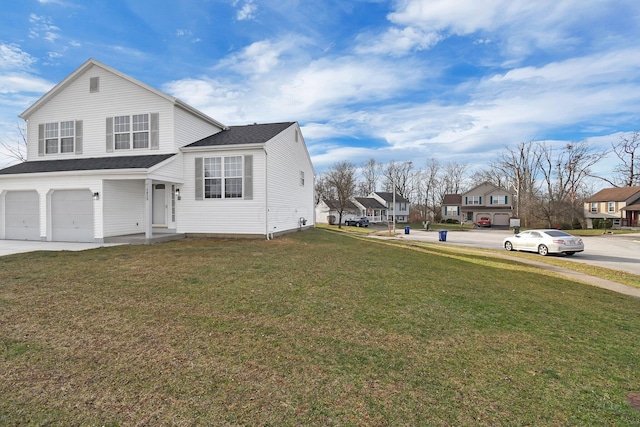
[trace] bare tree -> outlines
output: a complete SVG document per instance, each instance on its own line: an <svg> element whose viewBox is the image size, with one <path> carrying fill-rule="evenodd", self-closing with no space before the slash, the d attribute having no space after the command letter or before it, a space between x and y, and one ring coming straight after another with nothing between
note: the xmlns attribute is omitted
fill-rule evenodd
<svg viewBox="0 0 640 427"><path fill-rule="evenodd" d="M366 196L373 192L377 190L377 186L381 176L382 172L382 165L376 162L375 158L371 158L361 166L361 171L362 181L359 182L358 187L358 193L362 196Z"/></svg>
<svg viewBox="0 0 640 427"><path fill-rule="evenodd" d="M315 190L316 204L317 204L322 200L331 200L336 199L335 191L333 187L328 183L327 179L326 174L322 174L317 177L315 186Z"/></svg>
<svg viewBox="0 0 640 427"><path fill-rule="evenodd" d="M333 165L326 173L325 179L327 184L334 193L336 201L338 205L339 214L338 225L340 229L341 227L343 215L351 198L355 196L356 182L356 167L351 161L342 161Z"/></svg>
<svg viewBox="0 0 640 427"><path fill-rule="evenodd" d="M465 186L466 176L468 166L466 163L450 162L444 166L442 174L442 188L443 194L461 194Z"/></svg>
<svg viewBox="0 0 640 427"><path fill-rule="evenodd" d="M540 208L549 227L559 225L567 221L571 223L582 214L582 203L580 199L585 183L585 178L591 175L590 169L607 154L603 151L591 151L586 140L578 143L568 143L557 156L553 155L551 147L543 143L539 145L541 157L541 170L546 188L545 196Z"/></svg>
<svg viewBox="0 0 640 427"><path fill-rule="evenodd" d="M614 152L621 162L613 171L618 174L618 179L614 182L606 179L604 180L615 186L633 186L640 185L640 131L635 131L629 136L621 136L620 141L616 144L612 143L612 147Z"/></svg>
<svg viewBox="0 0 640 427"><path fill-rule="evenodd" d="M439 216L441 208L442 200L437 197L439 193L437 189L440 184L440 172L441 168L438 162L434 157L428 160L424 169L417 171L416 175L415 190L415 194L420 216L422 220L434 220Z"/></svg>
<svg viewBox="0 0 640 427"><path fill-rule="evenodd" d="M0 148L6 152L7 156L20 162L27 162L27 143L26 132L23 126L17 125L19 136L17 140L13 143L5 141L0 138Z"/></svg>
<svg viewBox="0 0 640 427"><path fill-rule="evenodd" d="M515 194L515 216L521 218L523 226L528 226L530 221L535 204L535 200L537 192L537 177L540 171L541 165L541 147L535 145L531 142L519 142L515 148L506 147L506 152L501 155L497 163L497 167L506 174L511 182L511 186L506 188L511 188Z"/></svg>
<svg viewBox="0 0 640 427"><path fill-rule="evenodd" d="M384 171L385 189L390 192L394 192L402 197L410 200L413 189L414 174L413 171L413 161L397 162L392 160L387 165Z"/></svg>

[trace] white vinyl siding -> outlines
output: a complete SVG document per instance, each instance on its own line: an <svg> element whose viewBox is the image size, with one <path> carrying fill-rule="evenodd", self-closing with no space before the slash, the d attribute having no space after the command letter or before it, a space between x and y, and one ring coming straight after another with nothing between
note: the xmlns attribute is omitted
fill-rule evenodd
<svg viewBox="0 0 640 427"><path fill-rule="evenodd" d="M38 124L66 121L72 119L83 122L83 142L80 153L77 152L80 147L76 146L76 157L88 158L93 157L172 153L176 152L174 141L174 106L173 102L102 68L94 66L84 73L32 113L28 120L27 139L27 149L29 161L37 158L39 145L38 136ZM149 115L149 149L133 149L133 140L129 141L132 147L128 150L115 150L112 144L111 151L105 145L108 118L144 114ZM98 93L89 93L88 89L90 77L100 77L100 87ZM154 135L151 127L155 113L159 114L156 149L152 146ZM52 158L68 158L69 153L46 154ZM44 134L42 144L42 155L44 155ZM76 125L76 143L79 136ZM187 143L195 142L194 138Z"/></svg>
<svg viewBox="0 0 640 427"><path fill-rule="evenodd" d="M247 159L251 159L251 178L244 176L244 198L234 198L204 199L204 159L216 157L222 158L238 156L239 152L226 150L214 151L210 153L185 153L183 158L184 166L185 183L180 186L181 200L177 201L176 209L177 223L177 232L182 233L214 234L225 235L248 235L257 236L264 235L265 201L264 195L265 157L263 150L242 150L242 156L245 160L245 171L248 172ZM248 198L248 190L250 180L252 197Z"/></svg>
<svg viewBox="0 0 640 427"><path fill-rule="evenodd" d="M206 122L181 108L175 108L174 112L175 122L175 132L173 136L174 150L217 133L221 131L220 128L208 122Z"/></svg>
<svg viewBox="0 0 640 427"><path fill-rule="evenodd" d="M145 184L143 180L105 180L103 184L103 190L102 201L105 219L104 230L104 237L140 233L144 232L144 227L145 219L144 215L145 209Z"/></svg>
<svg viewBox="0 0 640 427"><path fill-rule="evenodd" d="M314 207L314 194L313 185L300 186L300 171L304 172L305 176L314 177L313 167L309 159L304 144L296 143L295 136L298 129L297 125L293 125L267 143L267 159L268 165L267 184L268 214L269 212L267 228L270 233L277 233L281 231L293 230L299 227L300 218L305 218L308 226L313 225L315 216Z"/></svg>

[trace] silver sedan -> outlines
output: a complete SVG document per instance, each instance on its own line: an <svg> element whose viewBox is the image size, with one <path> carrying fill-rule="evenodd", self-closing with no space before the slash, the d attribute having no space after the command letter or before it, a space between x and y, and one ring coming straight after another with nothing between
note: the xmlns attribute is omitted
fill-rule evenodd
<svg viewBox="0 0 640 427"><path fill-rule="evenodd" d="M535 252L545 256L551 253L563 253L570 256L578 252L584 251L584 244L581 238L572 235L563 231L554 229L541 229L537 230L528 230L503 239L503 247L509 251L515 250Z"/></svg>

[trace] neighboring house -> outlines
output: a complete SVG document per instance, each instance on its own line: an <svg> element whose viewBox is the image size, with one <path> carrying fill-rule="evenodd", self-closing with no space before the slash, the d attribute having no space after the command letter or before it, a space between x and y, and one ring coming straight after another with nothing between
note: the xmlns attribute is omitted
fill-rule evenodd
<svg viewBox="0 0 640 427"><path fill-rule="evenodd" d="M472 222L476 225L477 219L481 216L488 216L491 220L492 225L503 226L509 226L513 211L512 204L514 195L511 192L488 182L484 182L461 195L461 210L463 220Z"/></svg>
<svg viewBox="0 0 640 427"><path fill-rule="evenodd" d="M462 195L456 194L446 194L443 199L442 208L442 220L444 221L449 220L457 220L458 222L462 222L461 210L462 200Z"/></svg>
<svg viewBox="0 0 640 427"><path fill-rule="evenodd" d="M374 198L356 197L355 199L355 203L360 209L361 217L367 217L370 223L376 223L387 222L387 207L378 200Z"/></svg>
<svg viewBox="0 0 640 427"><path fill-rule="evenodd" d="M143 233L147 241L161 233L268 238L273 235L314 225L314 170L298 124L293 122L228 127L179 100L119 72L91 58L20 115L27 123L27 162L0 170L0 239L96 242L105 242L117 236Z"/></svg>
<svg viewBox="0 0 640 427"><path fill-rule="evenodd" d="M607 188L600 191L587 199L584 204L584 214L586 221L587 228L593 228L593 219L611 219L613 227L639 227L640 211L640 186L631 187Z"/></svg>
<svg viewBox="0 0 640 427"><path fill-rule="evenodd" d="M329 200L321 199L319 203L316 206L316 222L334 225L337 224L340 219L340 203L336 200ZM360 208L351 201L347 201L342 217L343 224L346 219L356 218L360 216Z"/></svg>
<svg viewBox="0 0 640 427"><path fill-rule="evenodd" d="M395 210L393 206L394 196L392 192L372 192L368 197L376 200L386 208L386 213L387 217L384 222L392 222L394 215L396 223L405 223L409 221L410 204L409 200L397 194L395 196Z"/></svg>

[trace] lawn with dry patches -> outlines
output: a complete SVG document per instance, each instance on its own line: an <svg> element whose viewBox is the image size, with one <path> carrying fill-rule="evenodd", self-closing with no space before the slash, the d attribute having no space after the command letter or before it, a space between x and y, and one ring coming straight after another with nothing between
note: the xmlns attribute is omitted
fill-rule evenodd
<svg viewBox="0 0 640 427"><path fill-rule="evenodd" d="M627 396L640 392L640 301L550 275L487 255L443 256L434 251L418 252L314 229L269 241L191 239L149 246L121 246L81 252L41 252L0 258L0 425L316 425L386 426L391 425L637 425L640 413L631 407Z"/></svg>

